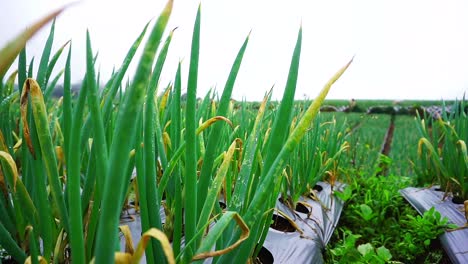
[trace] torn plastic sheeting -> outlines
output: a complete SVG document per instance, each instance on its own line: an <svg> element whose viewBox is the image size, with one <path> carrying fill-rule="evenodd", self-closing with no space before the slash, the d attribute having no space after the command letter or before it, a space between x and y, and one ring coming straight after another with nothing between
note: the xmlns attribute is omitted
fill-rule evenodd
<svg viewBox="0 0 468 264"><path fill-rule="evenodd" d="M318 184L323 187L322 191L316 193L318 201L313 200L309 198L302 197L300 200L311 206L311 214L306 214L294 211L279 201L276 204L276 208L295 222L298 227L302 230L303 234L297 231L290 233L283 232L270 228L263 246L271 252L274 259L274 263L324 263L322 252L328 242L336 226L342 211L343 205L342 201L338 199L331 194L331 187L329 183L319 182ZM345 185L339 184L333 188L340 189Z"/></svg>
<svg viewBox="0 0 468 264"><path fill-rule="evenodd" d="M463 213L464 209L462 205L452 203L450 196L443 200L444 192L435 191L436 187L430 188L419 188L410 187L400 190L400 192L405 199L421 214L433 207L443 216L448 218L450 222L460 226L465 225L467 221ZM468 263L468 228L457 230L445 233L439 237L445 250L453 263Z"/></svg>

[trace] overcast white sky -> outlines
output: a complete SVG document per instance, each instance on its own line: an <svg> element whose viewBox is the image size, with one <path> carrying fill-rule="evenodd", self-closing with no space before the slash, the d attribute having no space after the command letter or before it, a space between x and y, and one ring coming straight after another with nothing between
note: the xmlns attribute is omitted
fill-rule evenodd
<svg viewBox="0 0 468 264"><path fill-rule="evenodd" d="M443 1L439 0L394 0L390 1L368 0L328 0L324 1L274 0L202 0L201 44L198 95L203 96L212 87L222 89L234 59L247 34L252 30L250 40L233 93L234 99L261 100L266 90L274 84L274 98L279 99L282 95L297 34L301 21L303 26L303 43L299 76L296 98L314 97L331 76L355 54L354 63L332 89L328 98L347 99L446 99L461 98L468 89L468 1L462 0ZM85 31L89 27L94 52L99 51L98 67L104 80L108 78L114 66L119 67L127 51L146 23L160 14L165 2L153 0L120 1L116 0L87 0L71 7L57 18L54 51L71 38L73 42L73 80L78 81L84 76L85 54ZM183 79L186 86L192 30L199 1L185 0L175 0L174 10L170 20L168 30L177 27L162 76L161 85L172 82L179 59L183 59ZM0 46L4 45L29 24L56 8L70 1L46 0L1 0L0 33ZM28 60L34 55L38 61L50 28L45 28L28 43ZM57 67L63 68L64 60Z"/></svg>

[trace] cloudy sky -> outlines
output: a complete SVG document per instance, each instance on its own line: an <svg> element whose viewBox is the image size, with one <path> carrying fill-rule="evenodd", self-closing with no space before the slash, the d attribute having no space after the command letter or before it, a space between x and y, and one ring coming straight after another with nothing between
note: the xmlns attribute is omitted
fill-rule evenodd
<svg viewBox="0 0 468 264"><path fill-rule="evenodd" d="M301 22L303 29L303 43L299 76L296 98L314 97L331 75L355 55L354 63L332 89L328 98L345 99L446 99L461 98L468 88L468 0L394 0L390 1L368 0L329 0L325 1L273 0L202 0L201 44L198 94L203 97L210 88L222 89L234 59L247 34L252 30L249 44L238 77L233 95L234 99L260 100L268 89L274 84L274 98L280 98L285 85L292 52ZM161 11L165 3L161 1L139 0L128 1L110 0L89 0L80 2L67 10L57 18L54 51L71 38L73 45L72 69L74 82L80 80L84 76L85 60L85 36L87 27L91 34L93 50L99 52L97 66L103 79L107 79L115 66L119 67L128 49L148 21L154 21ZM190 54L191 35L199 0L175 0L174 9L169 24L169 29L177 27L162 76L161 84L165 85L173 80L178 61L183 60L183 77L186 81ZM56 8L72 1L45 0L1 0L0 46L4 45L29 24ZM28 60L33 56L39 58L49 31L46 27L28 43ZM58 68L63 68L64 58Z"/></svg>

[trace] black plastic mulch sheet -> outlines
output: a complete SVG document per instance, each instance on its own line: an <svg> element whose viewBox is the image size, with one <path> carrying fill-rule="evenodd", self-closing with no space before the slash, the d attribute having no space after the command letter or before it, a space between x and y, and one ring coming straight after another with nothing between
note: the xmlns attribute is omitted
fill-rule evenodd
<svg viewBox="0 0 468 264"><path fill-rule="evenodd" d="M400 190L400 192L405 199L421 214L433 207L444 216L448 218L450 222L459 226L464 226L467 221L464 214L464 206L461 204L454 204L452 201L452 197L449 196L444 199L444 192L440 191L436 191L436 187L430 188L419 188L410 187ZM453 263L457 263L464 264L468 263L468 228L447 232L439 237L444 248Z"/></svg>
<svg viewBox="0 0 468 264"><path fill-rule="evenodd" d="M330 239L337 224L343 207L342 201L331 195L331 186L327 183L320 182L318 185L322 186L324 190L317 192L318 202L308 198L302 198L302 201L311 206L311 213L307 214L293 211L278 200L276 208L293 220L303 233L299 231L289 232L283 232L270 228L263 246L271 252L274 259L274 263L324 263L322 251ZM344 187L340 185L334 187L335 189ZM276 211L275 214L279 215Z"/></svg>

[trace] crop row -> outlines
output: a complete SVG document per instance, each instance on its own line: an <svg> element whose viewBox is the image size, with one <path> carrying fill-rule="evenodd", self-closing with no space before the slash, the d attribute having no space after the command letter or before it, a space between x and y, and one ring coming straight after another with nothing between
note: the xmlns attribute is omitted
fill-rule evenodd
<svg viewBox="0 0 468 264"><path fill-rule="evenodd" d="M199 103L196 98L199 55L201 13L199 9L193 31L186 100L182 101L181 91L184 86L179 65L173 84L160 89L159 78L173 34L164 32L173 7L170 0L153 28L145 27L120 67L102 89L98 89L98 75L94 68L95 58L88 33L87 38L87 70L78 97L71 95L71 45L67 43L53 55L52 50L54 31L53 24L35 75L32 60L27 68L25 42L35 31L58 13L53 14L27 30L0 53L2 78L19 52L18 76L19 90L14 89L16 72L1 86L1 131L2 197L0 207L0 245L15 259L23 263L29 256L35 261L38 257L58 263L72 261L76 263L90 262L138 261L145 250L147 263L185 263L213 257L220 263L231 262L233 258L242 263L255 256L258 242L263 240L270 223L272 210L280 192L296 197L310 187L303 182L320 176L316 172L327 171L339 157L326 148L340 153L347 145L322 146L320 139L324 137L342 137L335 125L313 127L313 121L329 89L351 63L346 64L326 85L315 101L300 111L294 108L294 97L301 51L302 28L298 33L283 99L277 107L269 108L269 92L256 114L241 109L233 110L230 98L248 41L248 35L236 57L218 104L213 104L216 94L209 94ZM119 218L135 167L143 233L141 244L134 252L117 252ZM321 153L301 181L285 181L284 177L297 180L296 166L290 159L302 141L319 136L315 144ZM131 84L122 82L128 67L146 34L148 38ZM55 62L69 46L65 69L51 80ZM51 94L63 73L64 99L53 100ZM163 196L167 214L163 227L159 212ZM228 209L221 210L218 199L224 199ZM206 231L212 221L214 226Z"/></svg>

